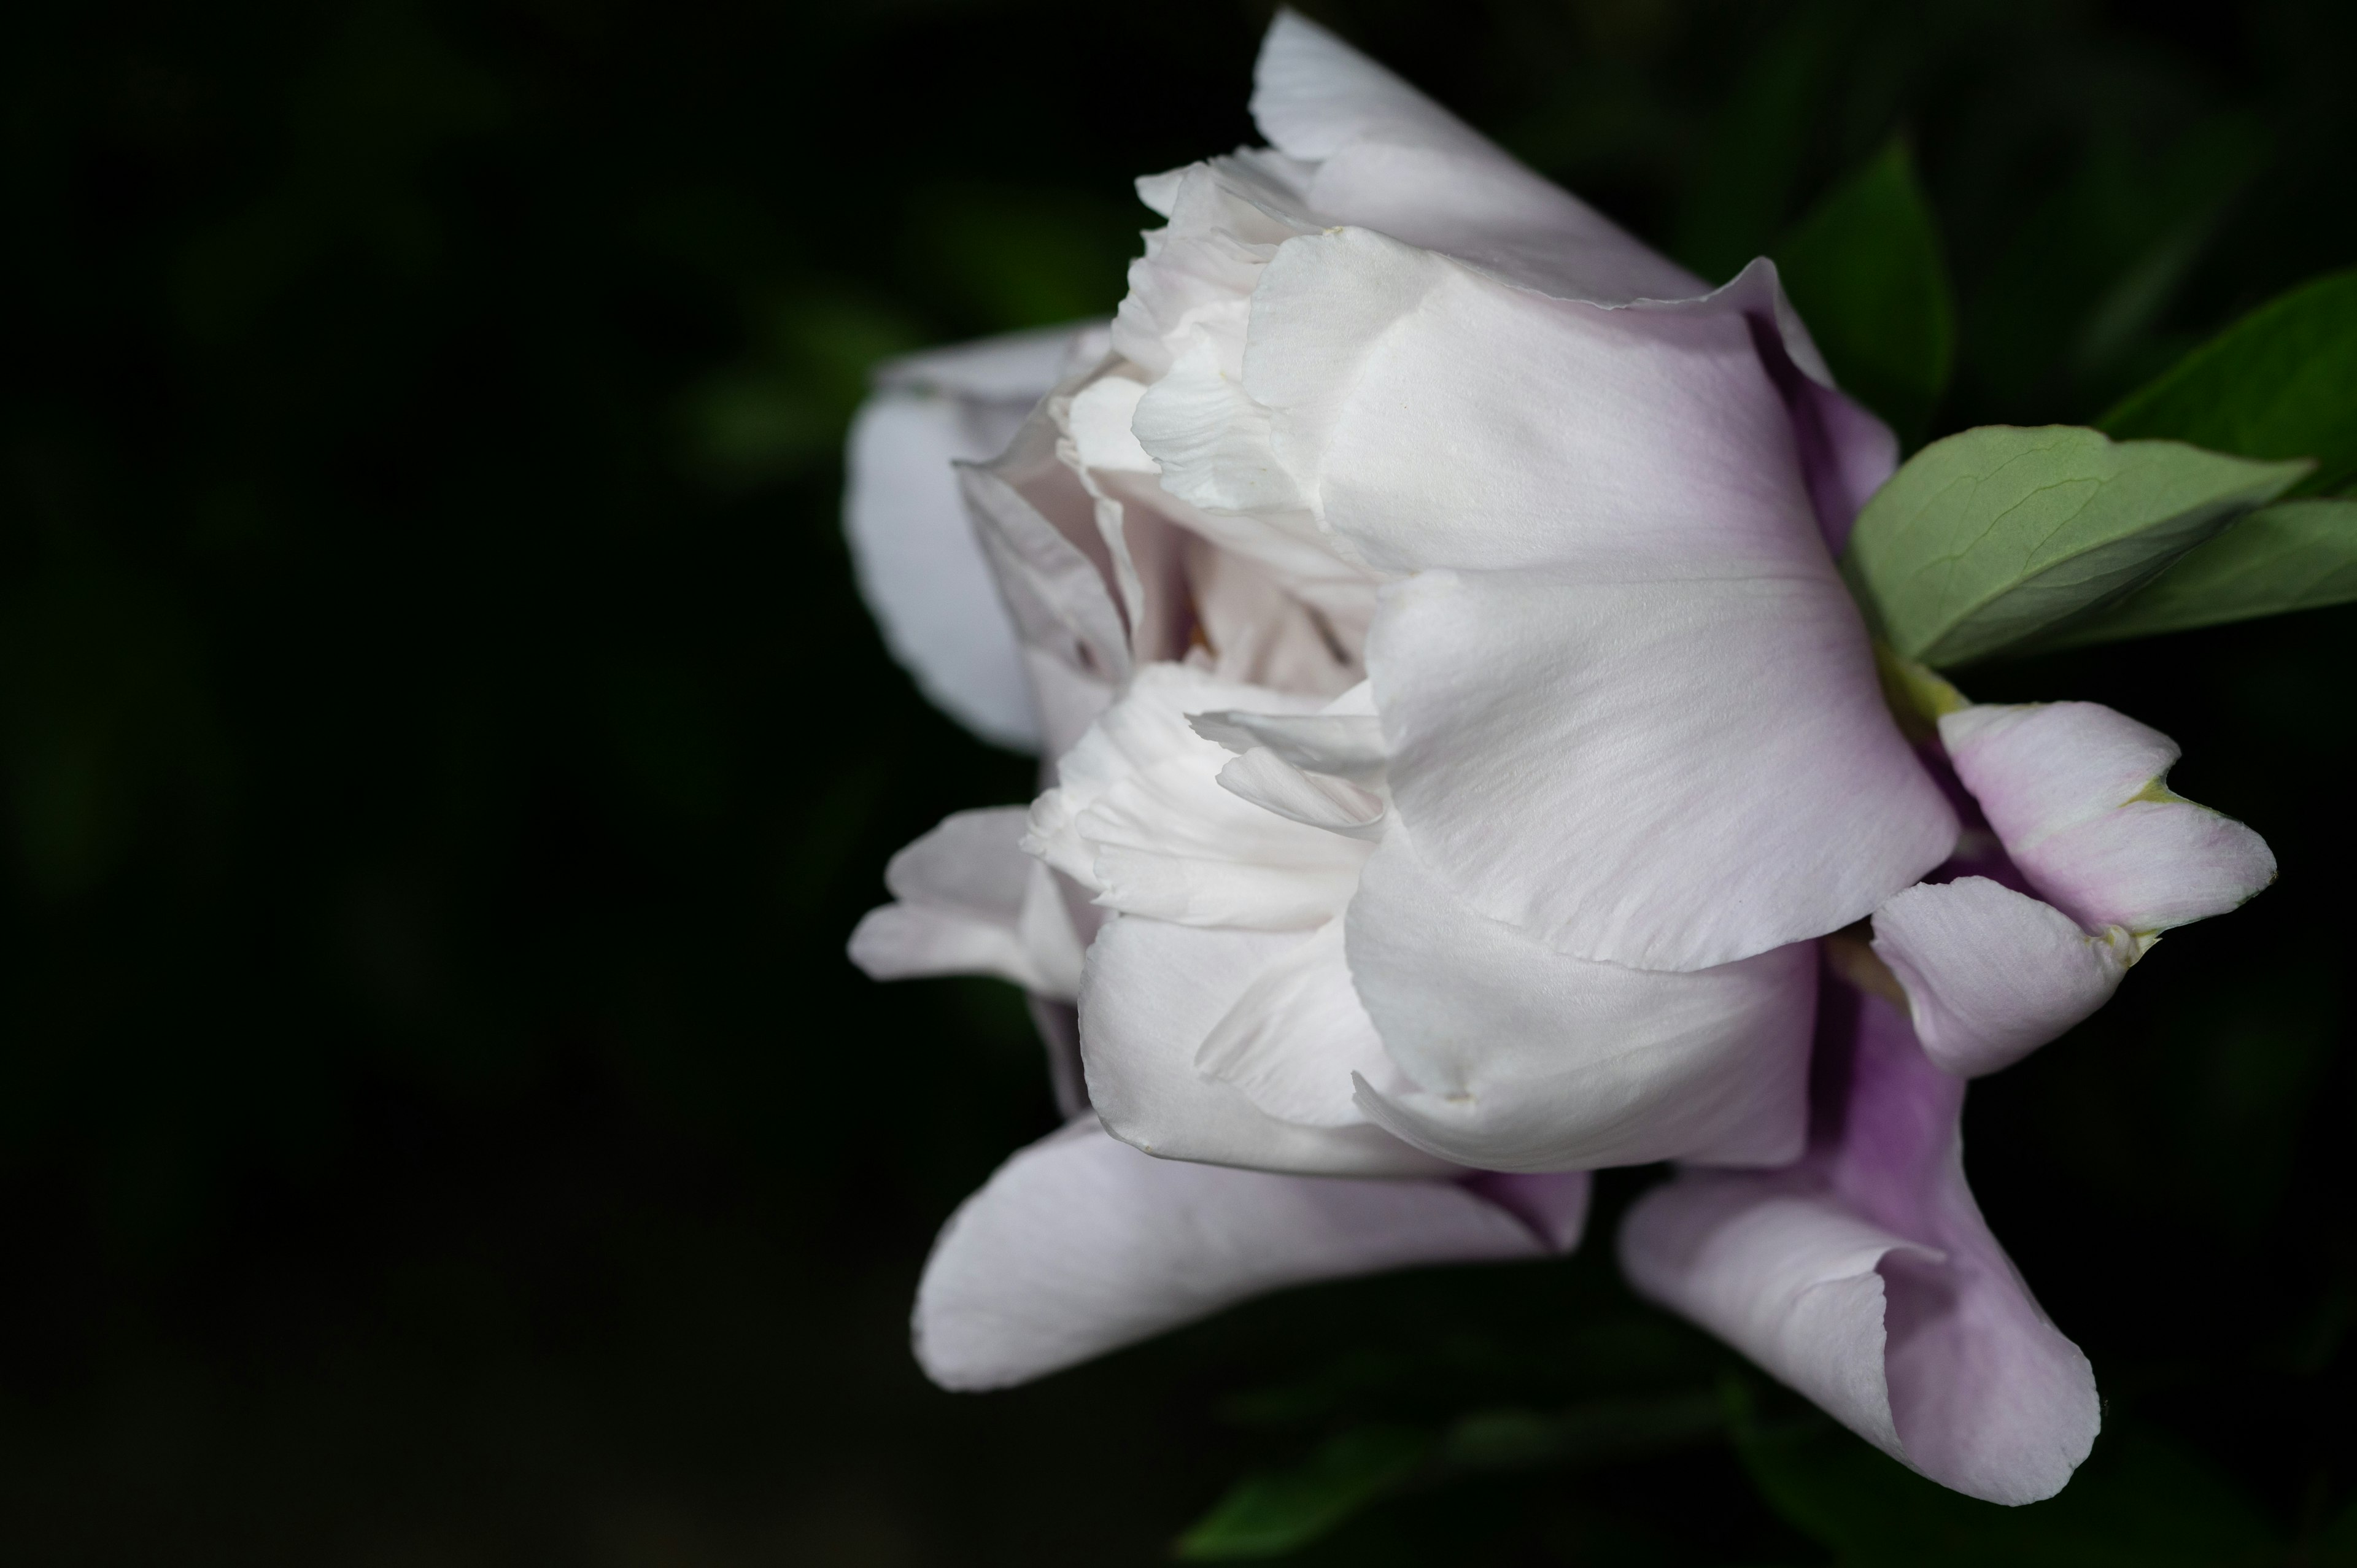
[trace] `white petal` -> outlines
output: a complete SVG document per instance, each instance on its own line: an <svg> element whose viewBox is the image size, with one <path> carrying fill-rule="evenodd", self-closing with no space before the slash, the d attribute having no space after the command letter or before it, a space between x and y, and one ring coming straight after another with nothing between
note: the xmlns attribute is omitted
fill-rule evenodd
<svg viewBox="0 0 2357 1568"><path fill-rule="evenodd" d="M1526 169L1415 89L1296 13L1283 10L1272 24L1256 67L1252 112L1264 134L1286 156L1317 164L1307 190L1312 207L1331 220L1379 229L1417 244L1450 251L1521 282L1570 297L1611 301L1647 297L1678 298L1704 292L1700 281L1641 245L1573 197Z"/></svg>
<svg viewBox="0 0 2357 1568"><path fill-rule="evenodd" d="M1287 1122L1323 1127L1352 1126L1367 1121L1354 1101L1355 1079L1363 1079L1389 1087L1401 1087L1398 1075L1358 996L1345 958L1342 923L1339 918L1268 963L1246 988L1197 1052L1198 1069L1234 1086L1265 1112Z"/></svg>
<svg viewBox="0 0 2357 1568"><path fill-rule="evenodd" d="M1373 585L1357 585L1364 603L1340 620L1312 600L1330 607L1350 585L1305 582L1197 534L1188 539L1185 568L1200 639L1211 658L1211 672L1222 679L1315 695L1341 693L1363 682L1363 636L1373 609Z"/></svg>
<svg viewBox="0 0 2357 1568"><path fill-rule="evenodd" d="M1308 930L1334 917L1348 900L1367 851L1364 843L1281 817L1219 786L1230 754L1189 728L1189 710L1232 704L1282 710L1315 707L1316 698L1227 684L1188 666L1165 663L1144 667L1123 696L1059 764L1059 786L1034 804L1027 846L1092 892L1108 908L1195 925Z"/></svg>
<svg viewBox="0 0 2357 1568"><path fill-rule="evenodd" d="M1363 682L1340 694L1315 714L1267 714L1231 711L1193 714L1189 720L1198 733L1239 755L1264 746L1296 768L1362 783L1380 783L1388 760L1380 723L1375 712L1371 685Z"/></svg>
<svg viewBox="0 0 2357 1568"><path fill-rule="evenodd" d="M963 506L952 462L994 456L1021 423L1026 408L888 390L871 398L853 422L847 456L845 518L856 580L895 659L909 671L931 701L985 739L1019 750L1037 749L1041 738L1011 624Z"/></svg>
<svg viewBox="0 0 2357 1568"><path fill-rule="evenodd" d="M981 1390L1023 1382L1201 1317L1250 1296L1297 1284L1424 1264L1503 1261L1543 1256L1551 1249L1510 1210L1454 1182L1350 1180L1282 1176L1151 1159L1081 1121L1016 1155L947 1223L927 1263L913 1317L915 1353L929 1376L947 1389Z"/></svg>
<svg viewBox="0 0 2357 1568"><path fill-rule="evenodd" d="M1226 764L1218 776L1220 785L1241 798L1294 822L1348 836L1371 839L1380 836L1387 809L1382 797L1345 780L1301 770L1267 747L1254 747Z"/></svg>
<svg viewBox="0 0 2357 1568"><path fill-rule="evenodd" d="M1771 572L1833 576L1803 478L1786 406L1761 361L1747 317L1728 309L1614 310L1519 290L1443 256L1365 230L1341 229L1292 241L1281 248L1257 285L1243 364L1243 392L1269 412L1274 456L1329 529L1383 569L1556 567L1620 579ZM1139 432L1176 489L1173 457ZM1244 481L1213 475L1200 482L1229 487Z"/></svg>
<svg viewBox="0 0 2357 1568"><path fill-rule="evenodd" d="M1082 961L1081 947L1046 868L1020 852L1026 813L1018 807L958 812L896 854L886 869L886 884L900 903L869 912L854 932L848 950L854 963L876 980L952 974L985 974L1009 980L1040 995L1069 999L1077 993Z"/></svg>
<svg viewBox="0 0 2357 1568"><path fill-rule="evenodd" d="M1574 581L1537 573L1426 573L1386 591L1368 659L1390 752L1388 777L1396 811L1437 875L1476 908L1571 955L1652 969L1702 970L1822 934L1859 919L1945 858L1958 836L1954 814L1887 714L1855 610L1839 584L1813 575L1620 584Z"/></svg>
<svg viewBox="0 0 2357 1568"><path fill-rule="evenodd" d="M2061 910L1984 877L1972 876L1940 885L1921 884L1895 895L1874 917L1875 949L1906 990L1915 1031L1931 1059L1950 1072L1971 1078L1997 1070L2062 1034L2107 1002L2137 951L2133 937L2115 926L2092 937Z"/></svg>
<svg viewBox="0 0 2357 1568"><path fill-rule="evenodd" d="M1059 381L1103 356L1107 341L1107 322L1098 321L1022 330L961 344L925 349L885 361L874 369L871 379L877 387L1018 406L1018 413L1026 413Z"/></svg>
<svg viewBox="0 0 2357 1568"><path fill-rule="evenodd" d="M996 584L996 596L1013 619L1039 707L1043 753L1058 757L1078 738L1131 670L1126 627L1109 588L1109 569L1084 489L1052 456L1052 428L1042 415L1035 437L1047 451L1024 451L1025 437L997 464L960 468L958 477L974 528Z"/></svg>
<svg viewBox="0 0 2357 1568"><path fill-rule="evenodd" d="M1781 1164L1799 1155L1805 1124L1807 1054L1816 973L1813 950L1796 946L1692 974L1641 971L1569 958L1469 908L1422 865L1404 833L1394 831L1375 852L1347 916L1351 972L1389 1054L1416 1087L1395 1092L1370 1083L1359 1098L1369 1117L1417 1145L1468 1165L1505 1171L1567 1170L1684 1157L1729 1164Z"/></svg>
<svg viewBox="0 0 2357 1568"><path fill-rule="evenodd" d="M1975 705L1943 717L1941 734L1961 779L1975 796L2009 854L2044 897L2092 930L2115 925L2142 936L2233 909L2273 880L2276 865L2263 838L2239 822L2168 791L2164 779L2180 753L2170 738L2098 703L2061 703L2015 706Z"/></svg>
<svg viewBox="0 0 2357 1568"><path fill-rule="evenodd" d="M1108 922L1090 949L1081 992L1082 1046L1091 1101L1114 1135L1148 1153L1175 1159L1311 1174L1421 1176L1454 1168L1370 1125L1314 1126L1273 1117L1229 1081L1204 1073L1197 1064L1204 1045L1265 969L1307 939L1304 935L1197 929L1124 915Z"/></svg>

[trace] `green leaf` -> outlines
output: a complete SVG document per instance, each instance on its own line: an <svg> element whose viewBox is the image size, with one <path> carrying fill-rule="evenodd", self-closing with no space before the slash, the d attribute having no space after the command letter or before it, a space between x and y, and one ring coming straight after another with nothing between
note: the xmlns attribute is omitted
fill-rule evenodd
<svg viewBox="0 0 2357 1568"><path fill-rule="evenodd" d="M1877 632L1902 657L1939 668L1958 665L2012 647L2131 592L2237 516L2272 499L2309 471L2304 462L2259 463L2162 440L2117 443L2084 428L1987 426L1937 441L1908 462L1864 508L1844 557L1843 568Z"/></svg>
<svg viewBox="0 0 2357 1568"><path fill-rule="evenodd" d="M1283 1555L1325 1534L1405 1479L1422 1465L1435 1444L1430 1434L1399 1425L1370 1425L1351 1429L1329 1440L1299 1467L1246 1477L1177 1542L1176 1554L1183 1560L1206 1561L1264 1558Z"/></svg>
<svg viewBox="0 0 2357 1568"><path fill-rule="evenodd" d="M1933 216L1904 144L1894 140L1874 159L1823 199L1774 251L1784 285L1840 383L1881 415L1910 444L1921 437L1951 375L1954 341L1954 306Z"/></svg>
<svg viewBox="0 0 2357 1568"><path fill-rule="evenodd" d="M2250 513L2184 555L2147 585L2086 621L2070 626L2040 648L2072 647L2160 634L2357 600L2357 500L2309 499L2281 502Z"/></svg>
<svg viewBox="0 0 2357 1568"><path fill-rule="evenodd" d="M2098 423L2115 437L2165 437L2256 458L2313 457L2319 466L2302 489L2311 492L2336 490L2357 475L2357 268L2317 279L2257 308L2114 408Z"/></svg>

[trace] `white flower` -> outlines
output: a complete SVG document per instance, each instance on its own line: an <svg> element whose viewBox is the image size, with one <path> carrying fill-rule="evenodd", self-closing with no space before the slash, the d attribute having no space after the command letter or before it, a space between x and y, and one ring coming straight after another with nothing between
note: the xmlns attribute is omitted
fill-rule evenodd
<svg viewBox="0 0 2357 1568"><path fill-rule="evenodd" d="M1272 144L1139 182L1159 214L1114 322L976 361L1030 370L1035 404L999 451L886 442L876 413L854 443L853 536L895 650L943 703L996 739L1032 725L1054 780L1028 811L962 813L893 862L895 904L862 922L852 952L872 973L997 972L1078 1015L1044 1015L1060 1057L1075 1040L1087 1087L1066 1130L1020 1154L951 1221L919 1293L918 1354L937 1380L976 1388L1029 1378L1280 1283L1422 1261L1537 1256L1577 1242L1592 1168L1674 1159L1695 1168L1641 1203L1622 1250L1640 1288L1716 1328L1898 1457L1974 1495L2016 1501L2058 1490L2093 1437L2097 1406L2083 1359L2040 1314L1973 1210L1953 1147L1964 1076L2013 1060L2096 1006L2160 928L2232 906L2273 874L2255 834L2154 789L2168 757L2080 705L1949 714L1946 755L1991 821L1963 862L1951 796L1886 708L1872 647L1831 555L1897 456L1889 431L1838 393L1764 261L1712 292L1309 23L1282 13L1262 51L1253 111ZM985 617L938 491L922 519L877 507L893 461L963 455L959 486L1006 618ZM958 380L934 358L887 374L884 410L915 380L935 390L929 429L972 433L1015 404L1011 381ZM1910 1010L1913 1023L1842 986L1818 1009L1821 945ZM889 561L914 556L938 593L888 590ZM1914 1315L1904 1351L1886 1342L1891 1302ZM1028 712L1005 689L1017 664L1030 680ZM1821 940L1872 918L1876 941Z"/></svg>

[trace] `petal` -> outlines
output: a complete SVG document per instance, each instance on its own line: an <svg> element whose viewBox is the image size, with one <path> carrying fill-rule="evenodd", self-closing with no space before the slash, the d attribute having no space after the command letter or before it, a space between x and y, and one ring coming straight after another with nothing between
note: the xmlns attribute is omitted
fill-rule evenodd
<svg viewBox="0 0 2357 1568"><path fill-rule="evenodd" d="M1262 972L1307 939L1299 934L1201 929L1123 915L1108 922L1089 950L1080 997L1082 1047L1090 1097L1110 1133L1142 1150L1168 1158L1277 1171L1348 1175L1426 1175L1450 1168L1372 1125L1311 1126L1273 1117L1233 1084L1205 1073L1197 1065L1205 1045Z"/></svg>
<svg viewBox="0 0 2357 1568"><path fill-rule="evenodd" d="M1581 1240L1591 1206L1593 1181L1587 1171L1554 1173L1481 1172L1461 1179L1463 1186L1520 1218L1555 1251L1565 1254L1574 1250Z"/></svg>
<svg viewBox="0 0 2357 1568"><path fill-rule="evenodd" d="M952 462L993 456L1021 423L1024 409L1008 404L974 403L909 392L883 391L861 408L850 430L844 518L858 586L896 660L913 675L929 700L987 741L1016 749L1037 749L1040 736L1014 631L962 503Z"/></svg>
<svg viewBox="0 0 2357 1568"><path fill-rule="evenodd" d="M1614 310L1520 290L1450 259L1363 229L1340 229L1288 242L1255 287L1242 389L1266 414L1268 449L1291 485L1340 541L1379 568L1554 566L1619 577L1770 571L1833 575L1806 492L1783 400L1763 367L1746 317L1728 309ZM1207 461L1267 462L1233 433L1157 439L1141 425L1137 434L1174 489L1191 484L1238 491L1246 477L1193 472Z"/></svg>
<svg viewBox="0 0 2357 1568"><path fill-rule="evenodd" d="M1189 723L1200 734L1240 756L1263 746L1296 768L1361 783L1381 782L1388 759L1370 686L1361 682L1314 714L1265 714L1232 711L1190 714Z"/></svg>
<svg viewBox="0 0 2357 1568"><path fill-rule="evenodd" d="M1426 573L1386 591L1368 659L1390 752L1388 777L1396 811L1436 875L1475 908L1570 955L1650 969L1701 970L1820 935L1861 918L1943 860L1958 838L1955 814L1887 714L1854 607L1837 583L1813 575L1626 584L1582 582L1536 573Z"/></svg>
<svg viewBox="0 0 2357 1568"><path fill-rule="evenodd" d="M885 872L887 886L901 902L868 912L855 930L848 948L852 961L877 981L952 974L984 974L1009 980L1043 997L1069 999L1076 995L1082 966L1081 946L1049 872L1018 848L1026 816L1019 807L958 812L895 855Z"/></svg>
<svg viewBox="0 0 2357 1568"><path fill-rule="evenodd" d="M1368 1117L1420 1147L1467 1165L1508 1171L1566 1170L1684 1156L1730 1164L1783 1164L1800 1154L1804 1128L1807 1056L1816 970L1812 950L1793 947L1694 974L1646 972L1570 958L1465 907L1424 866L1405 833L1394 832L1372 858L1347 918L1350 970L1390 1056L1415 1083L1398 1091L1370 1082L1359 1096Z"/></svg>
<svg viewBox="0 0 2357 1568"><path fill-rule="evenodd" d="M1895 895L1874 917L1874 949L1904 987L1916 1033L1927 1056L1943 1069L1964 1077L1979 1076L2008 1066L2093 1014L2109 999L2137 951L2134 938L2115 926L2093 938L2061 910L1983 877L1967 876L1942 885L1921 884Z"/></svg>
<svg viewBox="0 0 2357 1568"><path fill-rule="evenodd" d="M1318 773L1304 772L1266 747L1254 747L1226 764L1217 777L1221 787L1254 804L1294 822L1348 836L1372 839L1380 836L1387 808L1382 797L1350 782Z"/></svg>
<svg viewBox="0 0 2357 1568"><path fill-rule="evenodd" d="M1344 955L1343 922L1336 919L1265 966L1200 1047L1196 1061L1200 1071L1232 1084L1259 1109L1286 1122L1321 1127L1353 1126L1366 1122L1354 1101L1355 1081L1362 1079L1393 1087L1399 1078L1354 988Z"/></svg>
<svg viewBox="0 0 2357 1568"><path fill-rule="evenodd" d="M1223 682L1189 666L1157 662L1141 670L1126 693L1059 764L1059 785L1034 803L1026 845L1116 910L1194 925L1307 930L1327 922L1347 903L1367 851L1365 843L1283 817L1219 785L1230 754L1189 727L1189 710L1225 706L1314 709L1318 699Z"/></svg>
<svg viewBox="0 0 2357 1568"><path fill-rule="evenodd" d="M1086 511L1090 499L1072 477L1059 467L1050 474L1028 473L1002 460L988 467L963 467L957 475L972 522L1004 606L1014 622L1038 707L1043 753L1052 758L1070 747L1106 703L1131 667L1126 628L1108 585L1108 568L1092 523L1083 544L1040 509L1043 501L1059 512Z"/></svg>
<svg viewBox="0 0 2357 1568"><path fill-rule="evenodd" d="M1904 1457L1893 1419L1885 1356L1887 1297L1880 1265L1893 1251L1925 1251L1856 1217L1805 1182L1695 1172L1645 1196L1624 1222L1621 1237L1622 1265L1634 1289L1705 1326L1882 1450Z"/></svg>
<svg viewBox="0 0 2357 1568"><path fill-rule="evenodd" d="M1273 21L1256 66L1251 112L1263 133L1284 155L1317 165L1308 185L1308 204L1330 220L1383 230L1411 242L1450 251L1521 282L1570 297L1611 301L1645 297L1678 298L1703 292L1699 280L1647 249L1566 192L1532 173L1426 96L1298 14L1285 9Z"/></svg>
<svg viewBox="0 0 2357 1568"><path fill-rule="evenodd" d="M877 392L854 420L847 449L845 518L857 582L896 659L909 670L931 700L986 739L1021 750L1039 748L1040 724L1013 627L960 492L953 464L994 458L1008 446L1028 414L1075 360L1101 356L1105 328L1093 325L1018 333L901 358L877 368Z"/></svg>
<svg viewBox="0 0 2357 1568"><path fill-rule="evenodd" d="M1973 705L1940 720L1941 735L1959 777L1975 796L2014 862L2044 897L2091 930L2115 925L2143 936L2233 909L2273 881L2276 865L2264 840L2246 826L2168 791L2164 780L2179 750L2169 737L2098 703L2060 703L2015 706Z"/></svg>
<svg viewBox="0 0 2357 1568"><path fill-rule="evenodd" d="M1102 357L1108 340L1107 323L1098 321L1028 329L904 355L878 365L871 375L877 387L1018 406L1018 414L1025 413L1064 377Z"/></svg>
<svg viewBox="0 0 2357 1568"><path fill-rule="evenodd" d="M1943 1485L1988 1501L2018 1505L2054 1495L2091 1448L2101 1407L2086 1359L2041 1312L1986 1227L1964 1180L1959 1129L1964 1085L1924 1058L1902 1016L1888 1002L1830 987L1817 1066L1824 1090L1810 1156L1798 1169L1765 1175L1688 1172L1641 1197L1624 1220L1619 1251L1636 1290L1709 1327L1882 1449Z"/></svg>
<svg viewBox="0 0 2357 1568"><path fill-rule="evenodd" d="M1543 1257L1551 1248L1510 1210L1454 1182L1318 1179L1151 1159L1081 1121L1017 1154L952 1216L934 1247L918 1292L913 1325L915 1355L929 1376L946 1389L978 1390L1017 1384L1194 1320L1255 1294L1301 1283L1422 1265Z"/></svg>

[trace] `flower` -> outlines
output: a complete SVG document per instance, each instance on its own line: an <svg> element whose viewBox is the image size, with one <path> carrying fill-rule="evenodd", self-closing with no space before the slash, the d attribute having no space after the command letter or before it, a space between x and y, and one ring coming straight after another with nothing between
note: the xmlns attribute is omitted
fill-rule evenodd
<svg viewBox="0 0 2357 1568"><path fill-rule="evenodd" d="M1012 1159L944 1229L918 1294L918 1357L945 1386L986 1388L1037 1376L1276 1285L1418 1262L1539 1257L1577 1244L1592 1169L1674 1159L1682 1172L1631 1211L1621 1255L1639 1289L1709 1326L1907 1464L1973 1495L2016 1502L2058 1490L2093 1439L2098 1412L2083 1357L2044 1318L1972 1207L1956 1138L1965 1078L2016 1059L2092 1011L2165 928L2233 907L2274 874L2257 835L2165 790L2166 740L2092 704L1978 708L1924 671L1891 689L1931 695L1910 743L1832 554L1897 456L1889 432L1838 392L1764 260L1710 291L1308 21L1281 13L1262 50L1252 107L1271 144L1139 182L1161 215L1113 322L963 361L1028 368L1036 403L996 455L966 460L958 482L1005 618L880 591L888 562L937 550L971 577L937 489L895 521L871 498L920 492L888 467L939 458L948 443L855 439L852 525L887 634L931 692L996 736L959 680L1020 665L1052 782L1029 809L959 813L892 862L893 904L861 922L851 953L872 974L996 972L1032 992L1070 1124ZM976 432L976 403L1011 409L1015 383L959 378L937 357L886 371L884 400L930 395L923 429Z"/></svg>

